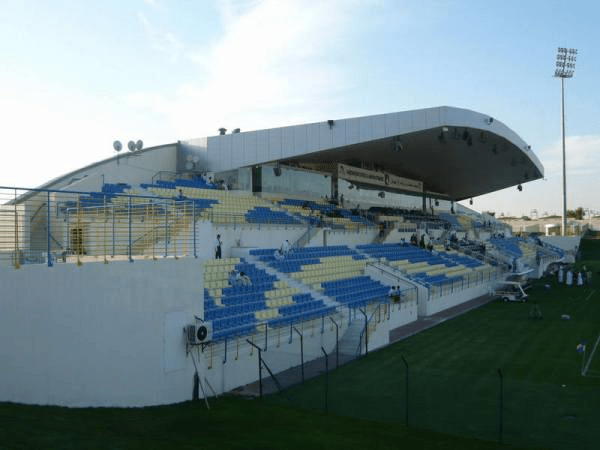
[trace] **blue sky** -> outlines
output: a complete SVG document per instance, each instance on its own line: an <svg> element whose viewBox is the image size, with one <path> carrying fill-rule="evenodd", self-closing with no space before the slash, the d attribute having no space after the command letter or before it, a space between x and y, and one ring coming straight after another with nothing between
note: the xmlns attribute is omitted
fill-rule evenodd
<svg viewBox="0 0 600 450"><path fill-rule="evenodd" d="M528 142L545 167L545 179L524 185L522 193L513 188L474 199L474 208L507 214L560 213L562 206L560 111L560 80L553 77L557 46L579 49L574 78L566 81L568 207L600 208L600 3L593 1L522 0L518 1L336 0L109 0L95 3L72 0L1 0L0 5L0 119L3 140L0 185L34 187L65 172L112 155L112 140L142 140L149 146L215 134L220 127L248 130L446 105L471 109L500 119Z"/></svg>

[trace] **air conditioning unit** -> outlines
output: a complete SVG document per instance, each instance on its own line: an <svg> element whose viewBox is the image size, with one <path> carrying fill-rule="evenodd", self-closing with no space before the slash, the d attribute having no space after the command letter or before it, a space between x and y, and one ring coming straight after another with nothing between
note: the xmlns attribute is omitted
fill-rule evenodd
<svg viewBox="0 0 600 450"><path fill-rule="evenodd" d="M212 324L209 322L199 322L195 325L187 325L184 329L186 339L189 344L199 344L206 343L212 340Z"/></svg>
<svg viewBox="0 0 600 450"><path fill-rule="evenodd" d="M212 340L212 322L202 322L196 325L196 341L199 343L204 343L208 342Z"/></svg>

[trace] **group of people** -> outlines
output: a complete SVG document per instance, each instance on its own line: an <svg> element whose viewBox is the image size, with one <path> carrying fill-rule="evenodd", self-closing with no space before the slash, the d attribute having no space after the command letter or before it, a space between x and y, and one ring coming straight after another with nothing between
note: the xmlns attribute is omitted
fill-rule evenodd
<svg viewBox="0 0 600 450"><path fill-rule="evenodd" d="M228 280L232 287L247 286L252 286L252 281L250 277L246 274L237 270L238 269L234 269L229 273Z"/></svg>
<svg viewBox="0 0 600 450"><path fill-rule="evenodd" d="M588 271L584 265L581 271L574 271L570 268L565 272L562 266L559 268L557 276L559 285L564 283L568 286L575 286L573 285L582 286L585 284L591 285L591 271Z"/></svg>

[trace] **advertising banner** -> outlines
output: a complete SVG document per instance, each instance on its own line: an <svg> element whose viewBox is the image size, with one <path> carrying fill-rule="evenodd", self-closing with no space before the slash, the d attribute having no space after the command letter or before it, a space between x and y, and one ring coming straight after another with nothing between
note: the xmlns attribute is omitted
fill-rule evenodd
<svg viewBox="0 0 600 450"><path fill-rule="evenodd" d="M390 188L391 189L416 192L423 192L423 185L422 181L418 181L405 178L384 172L378 172L342 164L338 164L338 177L352 182Z"/></svg>

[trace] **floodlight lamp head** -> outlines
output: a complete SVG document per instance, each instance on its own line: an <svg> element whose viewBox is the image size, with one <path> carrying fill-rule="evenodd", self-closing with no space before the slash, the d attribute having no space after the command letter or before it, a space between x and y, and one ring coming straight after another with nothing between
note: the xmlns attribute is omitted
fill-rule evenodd
<svg viewBox="0 0 600 450"><path fill-rule="evenodd" d="M141 140L137 140L137 141L135 145L137 151L138 149L138 151L142 149L143 147L143 141Z"/></svg>
<svg viewBox="0 0 600 450"><path fill-rule="evenodd" d="M491 125L492 124L494 120L493 117L489 117L487 120L488 125Z"/></svg>
<svg viewBox="0 0 600 450"><path fill-rule="evenodd" d="M132 152L135 151L135 145L134 141L129 141L128 144L128 150Z"/></svg>
<svg viewBox="0 0 600 450"><path fill-rule="evenodd" d="M113 143L113 148L116 152L120 152L122 149L122 145L120 141L119 140L115 140Z"/></svg>
<svg viewBox="0 0 600 450"><path fill-rule="evenodd" d="M520 183L517 187L518 191L521 192L522 190L523 189L521 184Z"/></svg>

